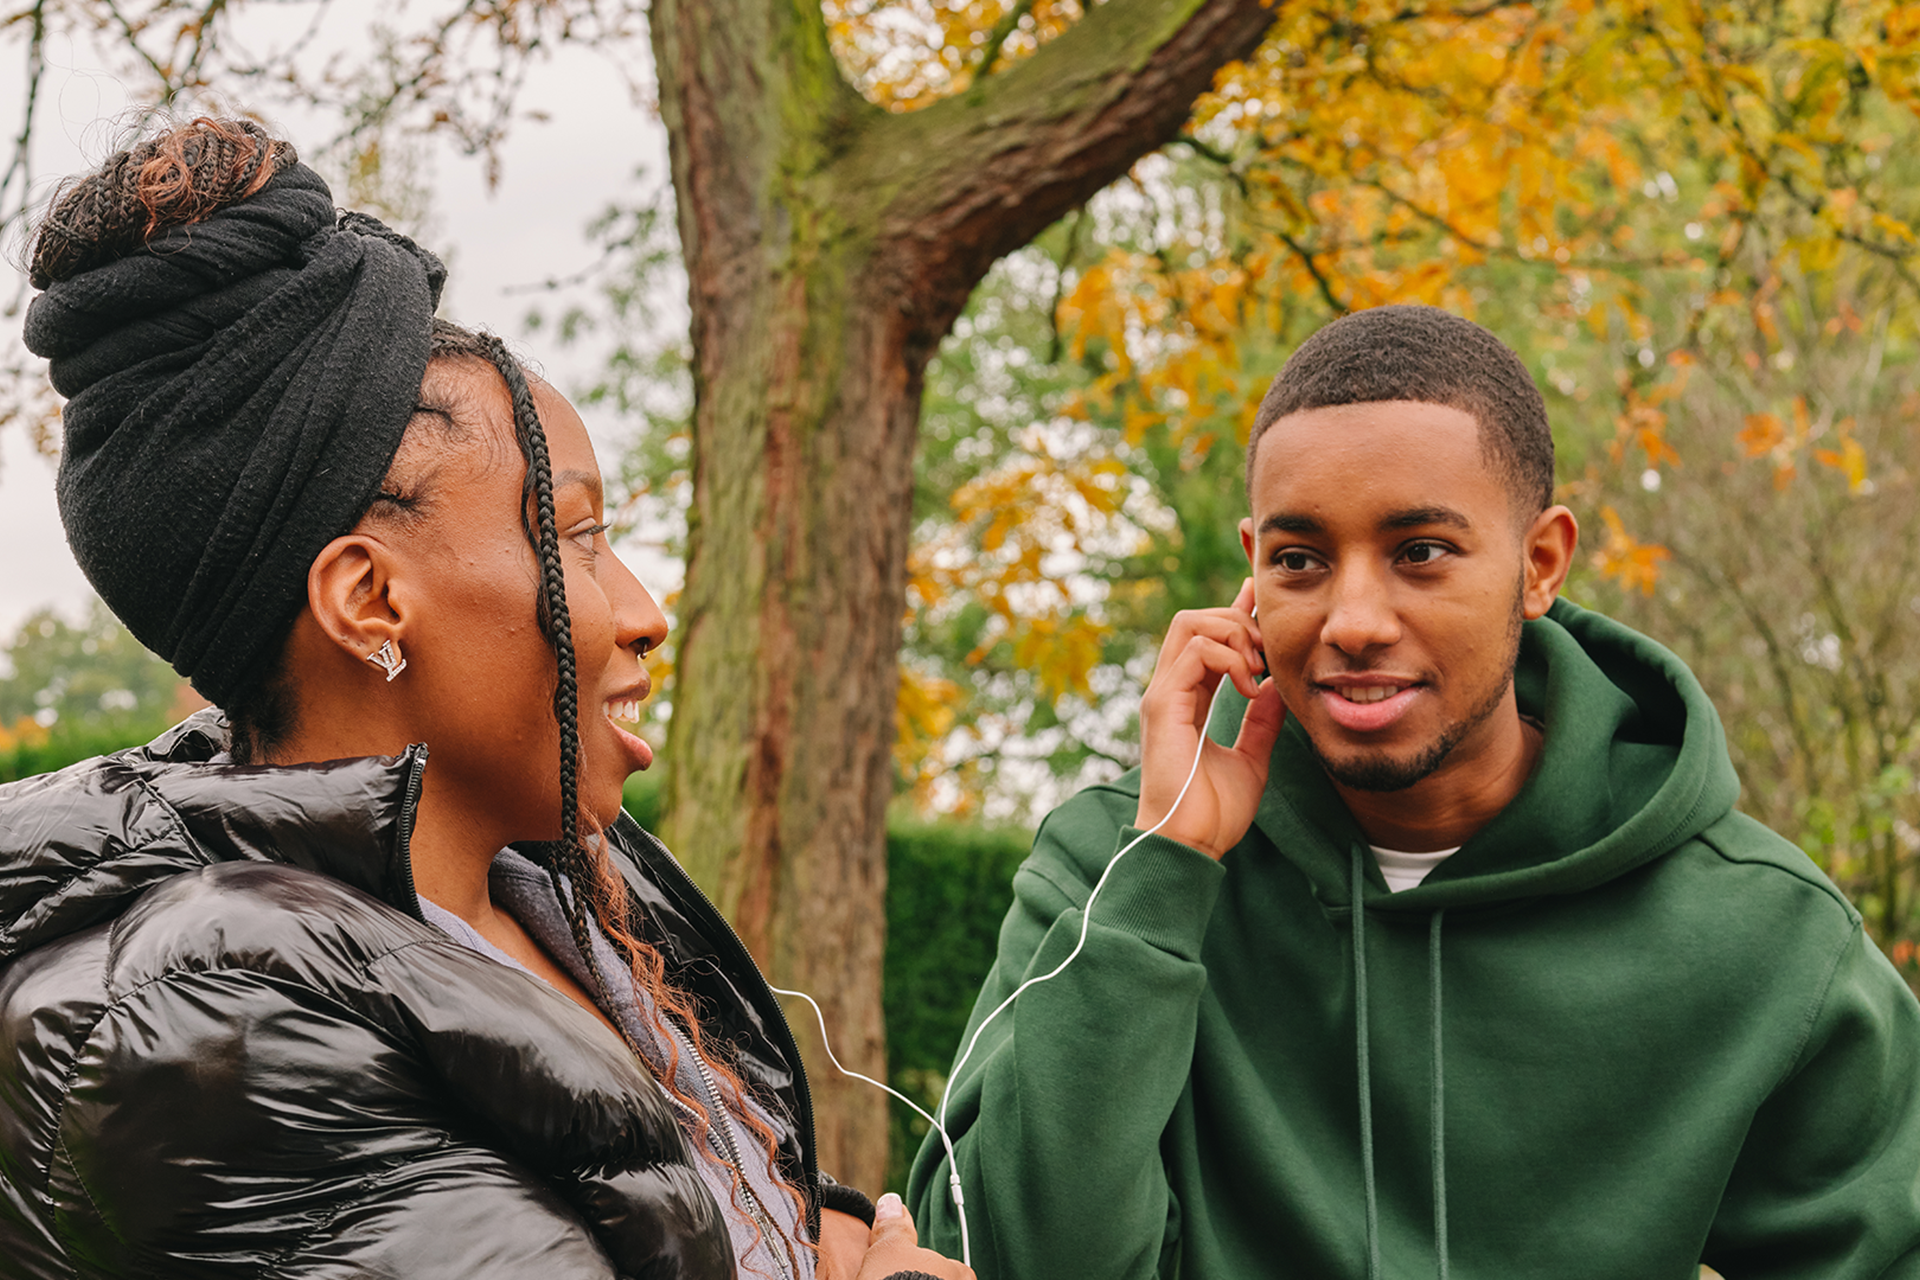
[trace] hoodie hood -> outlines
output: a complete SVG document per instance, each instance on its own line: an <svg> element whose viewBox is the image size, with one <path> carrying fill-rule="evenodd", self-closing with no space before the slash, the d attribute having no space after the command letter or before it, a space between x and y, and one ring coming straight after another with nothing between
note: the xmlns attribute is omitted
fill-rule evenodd
<svg viewBox="0 0 1920 1280"><path fill-rule="evenodd" d="M229 746L228 726L217 709L196 713L149 744L0 787L0 962L120 914L144 891L184 871L220 862L243 860L280 862L332 876L419 919L407 844L427 748L416 745L398 757L370 757L283 768L214 762Z"/></svg>
<svg viewBox="0 0 1920 1280"><path fill-rule="evenodd" d="M1362 895L1369 912L1421 915L1444 909L1487 907L1523 899L1580 892L1629 872L1699 833L1728 813L1738 796L1738 780L1728 757L1719 717L1691 672L1666 648L1601 615L1560 599L1543 618L1525 623L1514 680L1519 710L1545 724L1544 749L1534 773L1514 801L1416 887L1392 894L1366 852ZM1255 824L1308 878L1322 906L1343 914L1351 908L1353 855L1368 842L1314 757L1299 722L1290 718L1274 747L1268 788ZM1237 725L1239 708L1222 707Z"/></svg>

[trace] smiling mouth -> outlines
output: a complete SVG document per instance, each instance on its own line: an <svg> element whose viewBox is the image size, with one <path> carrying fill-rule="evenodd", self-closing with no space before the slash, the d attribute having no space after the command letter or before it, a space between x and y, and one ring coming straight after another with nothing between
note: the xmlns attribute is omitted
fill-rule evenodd
<svg viewBox="0 0 1920 1280"><path fill-rule="evenodd" d="M1411 685L1376 685L1354 686L1331 683L1324 686L1334 693L1348 701L1358 704L1369 704L1383 701L1401 692Z"/></svg>
<svg viewBox="0 0 1920 1280"><path fill-rule="evenodd" d="M1334 724L1346 732L1367 735L1386 731L1398 724L1419 699L1423 685L1417 681L1401 681L1392 677L1362 676L1359 683L1336 678L1314 682L1314 688L1321 696L1320 704Z"/></svg>
<svg viewBox="0 0 1920 1280"><path fill-rule="evenodd" d="M653 749L636 731L642 712L643 701L650 688L643 683L635 696L608 699L603 705L605 717L613 732L614 740L625 757L629 770L645 770L653 761Z"/></svg>

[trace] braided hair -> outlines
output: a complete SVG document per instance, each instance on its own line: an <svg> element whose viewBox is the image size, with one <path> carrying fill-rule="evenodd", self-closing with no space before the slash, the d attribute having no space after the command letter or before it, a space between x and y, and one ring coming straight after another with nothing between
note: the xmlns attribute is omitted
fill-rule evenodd
<svg viewBox="0 0 1920 1280"><path fill-rule="evenodd" d="M59 187L38 230L28 266L31 285L39 290L135 252L160 231L194 223L258 191L280 171L298 162L297 150L287 141L273 139L254 122L199 118L118 153L98 169Z"/></svg>
<svg viewBox="0 0 1920 1280"><path fill-rule="evenodd" d="M608 988L594 955L589 918L569 885L586 883L590 859L580 835L578 783L580 749L577 671L555 513L551 463L546 435L535 408L525 372L496 335L478 334L485 356L502 377L508 388L517 441L526 467L521 496L521 525L538 558L537 622L555 656L557 672L552 708L559 730L560 838L544 846L542 860L565 911L577 946L601 990Z"/></svg>
<svg viewBox="0 0 1920 1280"><path fill-rule="evenodd" d="M611 991L594 953L595 927L627 965L636 987L648 994L656 1019L672 1018L712 1073L726 1103L757 1140L776 1173L779 1167L774 1132L743 1104L745 1088L723 1059L709 1050L693 1003L669 981L661 951L643 940L628 889L608 855L597 823L580 809L578 791L581 754L577 673L554 502L550 452L525 371L499 337L435 320L429 359L463 358L484 360L499 373L509 393L516 440L526 467L521 494L521 527L538 561L536 618L557 662L552 708L559 732L560 836L526 849L544 869L567 918L576 946L601 992ZM709 1159L724 1165L705 1138L711 1120L700 1098L684 1093L675 1083L679 1052L676 1038L662 1025L655 1029L669 1059L661 1084L698 1119L694 1145ZM802 1221L806 1217L804 1197L783 1177L779 1179ZM621 1019L615 1027L637 1056L643 1052ZM740 1207L741 1173L728 1165L736 1207ZM757 1235L761 1228L753 1215L746 1215Z"/></svg>

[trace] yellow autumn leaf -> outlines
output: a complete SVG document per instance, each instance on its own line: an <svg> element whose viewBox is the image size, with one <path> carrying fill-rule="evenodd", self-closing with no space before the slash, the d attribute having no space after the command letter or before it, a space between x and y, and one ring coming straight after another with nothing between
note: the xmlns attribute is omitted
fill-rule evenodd
<svg viewBox="0 0 1920 1280"><path fill-rule="evenodd" d="M1656 586L1662 564L1672 556L1668 549L1657 544L1639 542L1629 535L1619 514L1613 506L1603 506L1601 512L1605 533L1605 542L1594 558L1595 565L1604 576L1620 581L1625 588L1639 590L1642 594L1651 595Z"/></svg>
<svg viewBox="0 0 1920 1280"><path fill-rule="evenodd" d="M1779 418L1771 413L1746 414L1744 428L1737 434L1736 439L1748 458L1759 457L1776 449L1786 439L1786 432Z"/></svg>
<svg viewBox="0 0 1920 1280"><path fill-rule="evenodd" d="M1868 463L1864 448L1850 434L1842 438L1837 449L1822 448L1814 451L1816 461L1839 472L1846 478L1850 492L1861 492L1867 479Z"/></svg>

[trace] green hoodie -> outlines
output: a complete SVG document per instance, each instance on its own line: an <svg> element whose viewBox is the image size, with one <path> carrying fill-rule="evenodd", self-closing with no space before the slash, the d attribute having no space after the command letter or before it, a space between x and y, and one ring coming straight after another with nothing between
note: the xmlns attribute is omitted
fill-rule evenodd
<svg viewBox="0 0 1920 1280"><path fill-rule="evenodd" d="M1840 894L1797 848L1732 809L1738 788L1716 714L1692 674L1667 650L1611 621L1563 602L1525 630L1515 688L1522 711L1545 722L1545 753L1518 798L1417 888L1390 894L1364 838L1291 722L1278 741L1255 827L1222 860L1149 836L1118 861L1095 906L1083 953L1056 979L1032 988L990 1026L952 1083L948 1124L957 1145L975 1268L983 1280L1173 1276L1411 1277L1690 1280L1703 1260L1733 1279L1920 1275L1920 1008ZM1079 939L1088 891L1133 831L1138 775L1084 791L1050 815L1014 882L1016 897L968 1033L1022 980L1057 966ZM924 1242L957 1253L961 1238L938 1136L929 1136L913 1167L909 1197ZM1215 716L1217 737L1239 718Z"/></svg>

